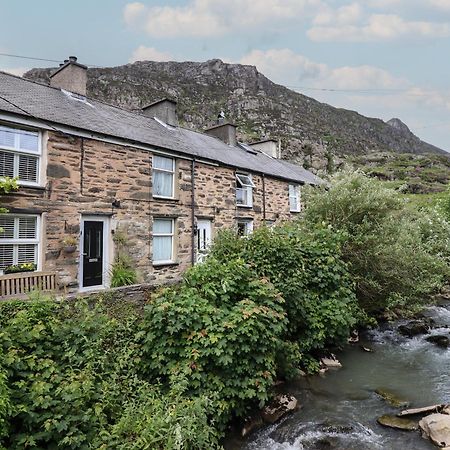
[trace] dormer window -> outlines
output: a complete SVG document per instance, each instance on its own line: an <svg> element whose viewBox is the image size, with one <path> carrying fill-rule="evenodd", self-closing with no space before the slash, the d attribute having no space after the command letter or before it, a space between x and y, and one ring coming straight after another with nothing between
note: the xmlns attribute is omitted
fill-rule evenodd
<svg viewBox="0 0 450 450"><path fill-rule="evenodd" d="M252 207L253 190L254 186L250 174L237 173L236 176L237 183L236 192L236 201L238 206L247 207Z"/></svg>
<svg viewBox="0 0 450 450"><path fill-rule="evenodd" d="M4 126L0 126L0 177L18 178L19 184L26 186L35 186L40 184L39 175L40 167L41 147L40 132Z"/></svg>
<svg viewBox="0 0 450 450"><path fill-rule="evenodd" d="M159 156L153 156L152 168L153 194L154 197L170 198L174 198L175 176L175 160L171 158Z"/></svg>
<svg viewBox="0 0 450 450"><path fill-rule="evenodd" d="M301 208L300 197L300 187L299 185L289 184L289 198L290 212L300 212Z"/></svg>

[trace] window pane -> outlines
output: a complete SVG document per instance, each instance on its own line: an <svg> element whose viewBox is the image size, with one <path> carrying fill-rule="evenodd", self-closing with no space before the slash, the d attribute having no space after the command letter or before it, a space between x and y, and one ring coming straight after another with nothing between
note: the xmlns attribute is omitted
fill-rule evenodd
<svg viewBox="0 0 450 450"><path fill-rule="evenodd" d="M154 221L153 228L153 233L156 234L161 233L168 234L172 234L172 229L173 221L170 219L164 220L166 219L157 219Z"/></svg>
<svg viewBox="0 0 450 450"><path fill-rule="evenodd" d="M18 264L27 263L36 263L36 253L37 245L33 244L22 244L18 245Z"/></svg>
<svg viewBox="0 0 450 450"><path fill-rule="evenodd" d="M23 131L19 131L19 148L24 150L35 151L37 152L39 150L38 143L38 133L34 132Z"/></svg>
<svg viewBox="0 0 450 450"><path fill-rule="evenodd" d="M153 239L153 261L172 261L172 236L155 236Z"/></svg>
<svg viewBox="0 0 450 450"><path fill-rule="evenodd" d="M240 205L247 205L247 189L245 188L237 188L236 190L236 194L237 204Z"/></svg>
<svg viewBox="0 0 450 450"><path fill-rule="evenodd" d="M169 197L173 197L173 174L164 172L153 172L153 195Z"/></svg>
<svg viewBox="0 0 450 450"><path fill-rule="evenodd" d="M238 184L242 186L254 187L252 186L254 186L252 181L250 177L246 175L241 174L237 174L236 176L238 181Z"/></svg>
<svg viewBox="0 0 450 450"><path fill-rule="evenodd" d="M14 246L9 244L7 245L0 245L0 270L2 270L6 267L12 265L13 263Z"/></svg>
<svg viewBox="0 0 450 450"><path fill-rule="evenodd" d="M14 176L14 155L15 154L6 152L0 151L0 177L8 177L13 178Z"/></svg>
<svg viewBox="0 0 450 450"><path fill-rule="evenodd" d="M14 237L14 217L6 215L0 215L0 229L3 231L0 231L0 239L13 239Z"/></svg>
<svg viewBox="0 0 450 450"><path fill-rule="evenodd" d="M19 157L19 180L23 181L36 182L38 181L38 157L21 155Z"/></svg>
<svg viewBox="0 0 450 450"><path fill-rule="evenodd" d="M13 147L15 146L15 134L16 134L15 130L4 127L0 127L0 146Z"/></svg>
<svg viewBox="0 0 450 450"><path fill-rule="evenodd" d="M162 169L166 170L173 171L173 159L159 156L153 156L153 168L158 169Z"/></svg>
<svg viewBox="0 0 450 450"><path fill-rule="evenodd" d="M37 223L36 217L19 217L19 230L18 235L19 239L36 239Z"/></svg>

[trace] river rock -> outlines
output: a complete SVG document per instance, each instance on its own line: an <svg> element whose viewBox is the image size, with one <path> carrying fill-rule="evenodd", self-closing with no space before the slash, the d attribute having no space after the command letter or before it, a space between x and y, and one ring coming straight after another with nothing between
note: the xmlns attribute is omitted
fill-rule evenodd
<svg viewBox="0 0 450 450"><path fill-rule="evenodd" d="M439 447L445 447L450 446L450 415L436 413L425 417L420 420L419 425L420 428L424 437L428 437L433 443Z"/></svg>
<svg viewBox="0 0 450 450"><path fill-rule="evenodd" d="M414 420L399 417L391 415L384 415L377 419L378 423L383 426L401 430L408 431L413 431L418 429L418 422Z"/></svg>
<svg viewBox="0 0 450 450"><path fill-rule="evenodd" d="M360 349L365 352L372 353L374 352L374 350L368 347L362 345L361 344Z"/></svg>
<svg viewBox="0 0 450 450"><path fill-rule="evenodd" d="M343 366L342 365L333 353L329 357L325 357L321 358L320 362L321 364L322 365L328 368L340 368Z"/></svg>
<svg viewBox="0 0 450 450"><path fill-rule="evenodd" d="M297 410L298 408L298 402L296 398L292 396L284 394L279 394L273 399L271 403L262 410L261 415L264 421L268 423L274 423L287 414Z"/></svg>
<svg viewBox="0 0 450 450"><path fill-rule="evenodd" d="M409 406L409 402L399 397L394 393L385 389L376 389L375 392L381 397L389 404L397 408L406 408Z"/></svg>
<svg viewBox="0 0 450 450"><path fill-rule="evenodd" d="M424 415L437 412L443 412L443 411L446 406L447 405L441 404L437 404L433 405L419 408L415 408L404 410L397 414L398 418L399 417L414 415Z"/></svg>
<svg viewBox="0 0 450 450"><path fill-rule="evenodd" d="M353 330L348 338L348 343L358 343L360 338L359 339L359 334L358 330Z"/></svg>
<svg viewBox="0 0 450 450"><path fill-rule="evenodd" d="M410 321L406 324L400 325L398 328L399 333L407 337L412 337L424 334L428 334L430 330L430 325L428 321L424 319L419 320L414 320Z"/></svg>
<svg viewBox="0 0 450 450"><path fill-rule="evenodd" d="M445 405L440 412L443 414L445 414L450 415L450 405Z"/></svg>
<svg viewBox="0 0 450 450"><path fill-rule="evenodd" d="M444 349L448 348L450 344L450 340L448 336L442 335L434 335L426 338L427 341L432 343L439 347Z"/></svg>

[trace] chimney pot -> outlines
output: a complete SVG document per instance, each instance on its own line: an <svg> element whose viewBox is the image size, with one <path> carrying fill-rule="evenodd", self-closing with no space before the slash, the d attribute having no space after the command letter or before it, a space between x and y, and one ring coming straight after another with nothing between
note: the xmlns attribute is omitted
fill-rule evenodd
<svg viewBox="0 0 450 450"><path fill-rule="evenodd" d="M87 75L87 67L77 62L77 58L74 56L70 56L68 60L67 58L62 65L61 63L59 67L50 77L50 86L62 89L84 96L86 96Z"/></svg>
<svg viewBox="0 0 450 450"><path fill-rule="evenodd" d="M178 125L177 110L176 111L177 103L175 100L164 98L142 108L143 114L149 117L154 117L160 120L168 125L176 127Z"/></svg>

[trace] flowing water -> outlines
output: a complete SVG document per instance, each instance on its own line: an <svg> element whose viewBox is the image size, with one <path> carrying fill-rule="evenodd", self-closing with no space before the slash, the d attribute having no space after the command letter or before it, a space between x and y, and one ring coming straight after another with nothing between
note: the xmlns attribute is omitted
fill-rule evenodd
<svg viewBox="0 0 450 450"><path fill-rule="evenodd" d="M321 376L306 377L285 386L284 390L296 396L301 406L300 410L274 425L255 432L247 440L231 439L226 446L230 450L313 450L326 449L351 450L418 450L435 448L430 442L422 438L419 433L393 430L377 425L376 418L384 414L395 414L400 410L389 405L375 393L375 389L385 389L410 402L411 407L427 406L436 403L450 403L450 349L442 349L426 341L424 336L409 338L402 337L396 330L397 324L392 327L373 331L364 336L359 344L348 347L339 357L344 368L329 371ZM435 320L436 326L430 334L450 335L450 305L430 307L426 313ZM367 353L360 348L360 344L372 348L374 353Z"/></svg>

